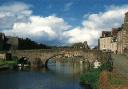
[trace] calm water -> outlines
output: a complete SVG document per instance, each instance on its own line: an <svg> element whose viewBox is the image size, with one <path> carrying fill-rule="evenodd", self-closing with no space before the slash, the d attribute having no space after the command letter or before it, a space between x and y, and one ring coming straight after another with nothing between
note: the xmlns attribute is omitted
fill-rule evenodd
<svg viewBox="0 0 128 89"><path fill-rule="evenodd" d="M60 63L56 63L56 65L50 64L49 65L49 69L34 69L27 71L10 71L0 72L0 89L86 89L80 85L79 82L79 77L82 72L85 71L85 64L75 63L74 64L70 63L66 63L64 64Z"/></svg>

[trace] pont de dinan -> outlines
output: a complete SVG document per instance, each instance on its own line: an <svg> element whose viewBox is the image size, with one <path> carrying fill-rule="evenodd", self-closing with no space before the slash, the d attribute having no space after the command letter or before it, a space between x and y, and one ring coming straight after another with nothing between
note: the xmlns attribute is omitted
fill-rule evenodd
<svg viewBox="0 0 128 89"><path fill-rule="evenodd" d="M68 0L0 0L0 89L128 89L128 1L126 0Z"/></svg>

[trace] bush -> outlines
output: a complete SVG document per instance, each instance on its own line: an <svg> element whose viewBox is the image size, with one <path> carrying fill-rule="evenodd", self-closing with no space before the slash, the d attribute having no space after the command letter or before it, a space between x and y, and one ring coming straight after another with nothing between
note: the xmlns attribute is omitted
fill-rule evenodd
<svg viewBox="0 0 128 89"><path fill-rule="evenodd" d="M113 64L109 62L107 62L103 64L98 68L102 71L104 71L104 70L108 71L112 71L113 69Z"/></svg>
<svg viewBox="0 0 128 89"><path fill-rule="evenodd" d="M81 75L80 79L80 83L82 84L86 84L84 85L89 84L94 88L92 89L97 89L98 85L99 76L101 71L98 69L93 69L89 71L82 75Z"/></svg>

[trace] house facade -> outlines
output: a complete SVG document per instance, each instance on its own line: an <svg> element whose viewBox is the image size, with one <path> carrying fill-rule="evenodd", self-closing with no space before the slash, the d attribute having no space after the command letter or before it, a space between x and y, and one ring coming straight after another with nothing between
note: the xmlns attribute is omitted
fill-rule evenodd
<svg viewBox="0 0 128 89"><path fill-rule="evenodd" d="M103 51L110 52L110 51L116 53L117 53L117 35L116 37L117 33L115 35L115 31L114 33L110 31L104 31L103 30L102 35L99 40L99 49Z"/></svg>

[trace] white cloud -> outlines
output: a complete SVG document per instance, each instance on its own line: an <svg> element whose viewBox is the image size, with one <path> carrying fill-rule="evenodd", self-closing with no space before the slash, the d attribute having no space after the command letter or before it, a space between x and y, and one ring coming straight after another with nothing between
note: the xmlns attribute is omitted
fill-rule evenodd
<svg viewBox="0 0 128 89"><path fill-rule="evenodd" d="M33 11L29 10L31 6L29 5L25 5L27 4L16 2L18 3L11 3L0 6L0 16L1 14L7 16L12 16L16 14L22 14L27 15L27 16L32 14L32 12Z"/></svg>
<svg viewBox="0 0 128 89"><path fill-rule="evenodd" d="M84 20L83 19L82 26L79 26L65 33L66 34L70 37L68 41L69 43L82 42L80 41L84 42L82 41L88 41L88 44L92 47L96 45L97 45L98 41L97 41L100 35L101 31L109 31L113 28L120 27L123 23L124 18L124 14L128 11L128 5L123 6L119 7L115 6L111 6L110 8L106 8L108 9L104 12L100 12L95 14L85 15L83 16L88 16L88 18Z"/></svg>
<svg viewBox="0 0 128 89"><path fill-rule="evenodd" d="M30 22L26 23L18 22L20 23L15 23L12 30L7 30L3 32L7 34L5 35L13 35L18 36L24 38L30 38L36 41L51 41L56 39L57 40L62 40L60 39L64 38L62 34L64 34L62 33L70 28L70 24L69 26L67 23L66 24L62 18L60 18L53 16L44 17L36 16L30 16Z"/></svg>
<svg viewBox="0 0 128 89"><path fill-rule="evenodd" d="M32 12L32 10L30 10L30 7L32 6L28 5L24 4L25 3L16 2L15 3L11 3L5 4L1 6L0 7L0 27L2 30L5 29L12 29L13 24L16 22L25 22L29 20L27 18L30 16L31 16Z"/></svg>
<svg viewBox="0 0 128 89"><path fill-rule="evenodd" d="M71 26L66 23L63 18L56 17L55 15L48 16L44 17L38 16L33 16L32 14L32 10L30 10L30 8L31 6L24 3L10 3L12 4L8 4L1 6L0 7L0 29L2 29L2 33L3 32L7 35L12 36L16 36L24 38L30 38L35 41L40 42L47 42L51 41L52 42L53 40L57 42L61 41L60 42L61 45L62 41L64 43L63 39L64 41L65 37L63 36L63 32L68 30Z"/></svg>
<svg viewBox="0 0 128 89"><path fill-rule="evenodd" d="M73 2L71 2L67 3L64 7L64 11L66 11L70 10L70 9L73 4Z"/></svg>
<svg viewBox="0 0 128 89"><path fill-rule="evenodd" d="M90 46L93 46L98 44L94 42L96 42L98 37L99 37L100 32L96 30L93 30L87 29L84 27L78 27L76 28L75 28L71 30L64 33L64 34L69 36L69 38L68 42L70 43L74 43L87 41Z"/></svg>

